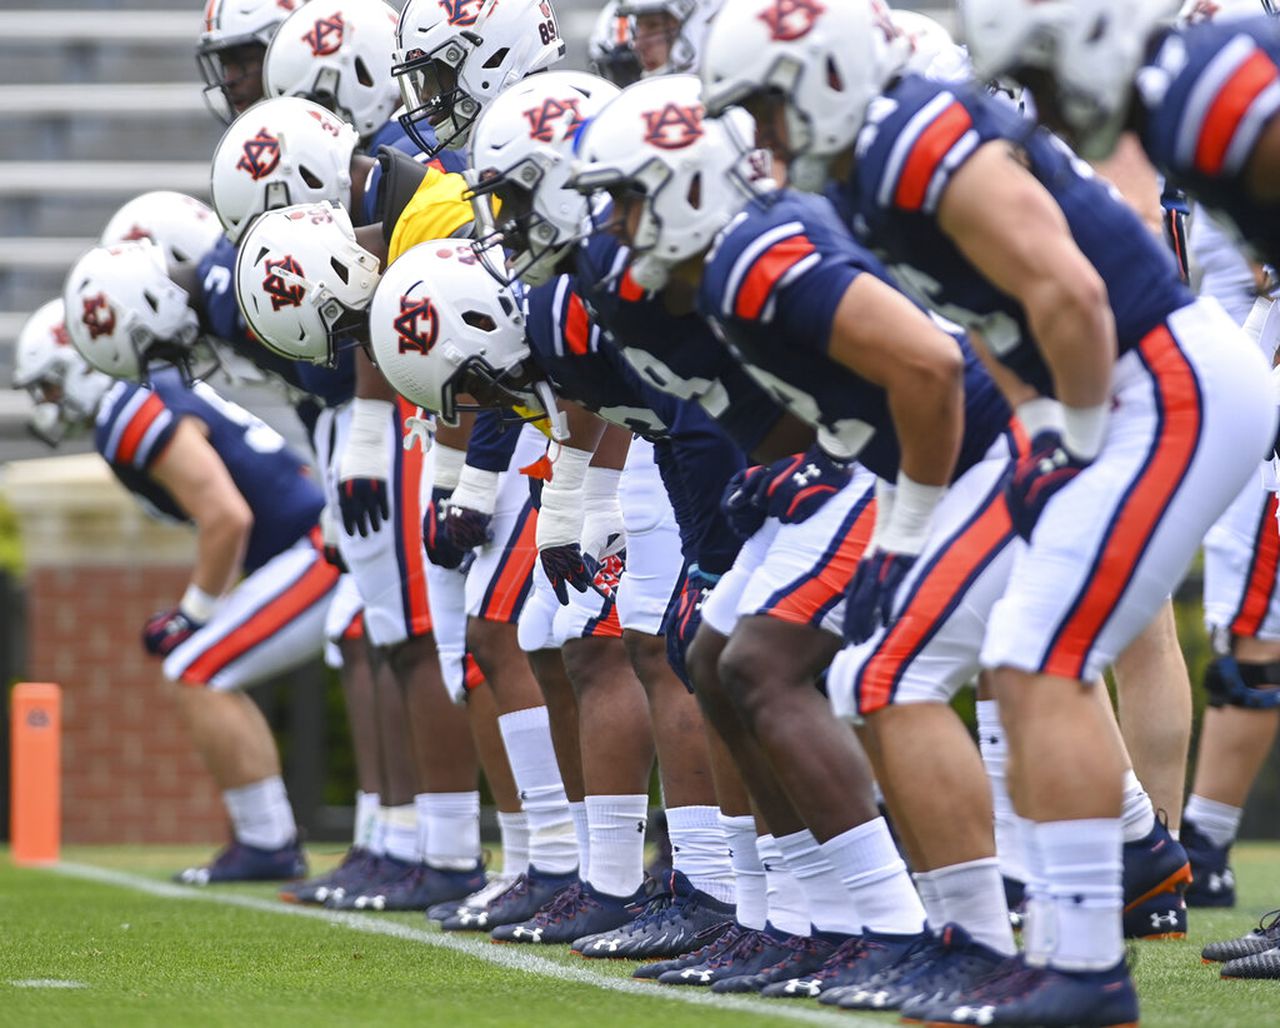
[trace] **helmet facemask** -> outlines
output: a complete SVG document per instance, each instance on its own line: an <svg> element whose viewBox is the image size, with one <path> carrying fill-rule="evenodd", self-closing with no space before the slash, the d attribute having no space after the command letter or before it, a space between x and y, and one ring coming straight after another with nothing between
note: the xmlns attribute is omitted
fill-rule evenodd
<svg viewBox="0 0 1280 1028"><path fill-rule="evenodd" d="M257 35L200 43L195 54L205 86L202 94L207 110L227 126L241 113L264 95L262 73L267 43ZM227 61L234 58L233 67L240 69L236 75L228 75Z"/></svg>
<svg viewBox="0 0 1280 1028"><path fill-rule="evenodd" d="M400 86L404 109L399 119L404 130L422 151L432 157L442 150L461 148L468 141L472 124L480 114L481 104L460 86L460 73L468 55L468 45L456 38L447 41L430 54L419 49L411 50L405 55L406 59L391 69ZM436 136L433 143L422 129L424 122ZM479 46L478 38L470 45Z"/></svg>

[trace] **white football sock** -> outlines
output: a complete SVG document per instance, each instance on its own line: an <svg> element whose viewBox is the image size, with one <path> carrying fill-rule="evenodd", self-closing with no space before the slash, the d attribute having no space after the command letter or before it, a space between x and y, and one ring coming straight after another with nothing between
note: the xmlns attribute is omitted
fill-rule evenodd
<svg viewBox="0 0 1280 1028"><path fill-rule="evenodd" d="M385 839L386 855L397 860L412 863L419 862L418 816L415 805L411 803L393 807L384 807L386 832Z"/></svg>
<svg viewBox="0 0 1280 1028"><path fill-rule="evenodd" d="M1053 903L1048 888L1035 822L1019 817L1017 823L1023 857L1028 875L1025 892L1026 915L1022 936L1024 954L1028 963L1037 966L1046 966L1052 945L1052 927L1054 923Z"/></svg>
<svg viewBox="0 0 1280 1028"><path fill-rule="evenodd" d="M902 934L916 934L923 930L925 918L924 909L883 817L879 817L851 829L821 844L821 849L837 870L865 927L878 932Z"/></svg>
<svg viewBox="0 0 1280 1028"><path fill-rule="evenodd" d="M755 820L751 815L727 816L720 813L718 821L727 843L734 876L736 920L746 928L763 929L767 919L767 896L766 875L758 853Z"/></svg>
<svg viewBox="0 0 1280 1028"><path fill-rule="evenodd" d="M1018 819L1007 789L1006 773L1008 758L1008 746L996 700L980 700L976 702L978 741L992 794L996 851L1002 874L1017 881L1026 882L1028 874L1023 856L1021 835L1017 823Z"/></svg>
<svg viewBox="0 0 1280 1028"><path fill-rule="evenodd" d="M1129 769L1125 774L1123 804L1121 818L1124 843L1140 841L1151 832L1155 823L1155 813L1149 797L1133 770Z"/></svg>
<svg viewBox="0 0 1280 1028"><path fill-rule="evenodd" d="M421 858L430 866L438 869L468 871L476 867L481 852L479 824L480 796L478 790L452 793L424 793L415 797L420 826L420 836L422 841Z"/></svg>
<svg viewBox="0 0 1280 1028"><path fill-rule="evenodd" d="M569 803L578 850L578 875L581 880L586 881L590 863L590 832L586 805L584 801L576 801Z"/></svg>
<svg viewBox="0 0 1280 1028"><path fill-rule="evenodd" d="M1244 809L1220 802L1211 800L1193 793L1189 798L1184 813L1184 820L1192 822L1195 826L1215 847L1229 847L1236 838Z"/></svg>
<svg viewBox="0 0 1280 1028"><path fill-rule="evenodd" d="M715 806L691 805L666 808L668 834L672 845L673 867L688 877L694 887L723 902L732 903L735 895L733 873L726 840L718 822L718 810Z"/></svg>
<svg viewBox="0 0 1280 1028"><path fill-rule="evenodd" d="M804 891L789 870L774 836L766 834L757 837L757 849L760 861L764 869L767 891L767 922L775 928L793 935L809 937L812 921Z"/></svg>
<svg viewBox="0 0 1280 1028"><path fill-rule="evenodd" d="M639 888L643 880L643 857L648 808L648 794L585 796L585 805L589 823L590 849L589 884L598 891L614 897L629 897Z"/></svg>
<svg viewBox="0 0 1280 1028"><path fill-rule="evenodd" d="M551 739L547 708L539 706L499 715L498 721L513 776L520 793L523 810L527 814L530 832L530 863L539 870L554 874L565 874L577 868L578 858L572 819Z"/></svg>
<svg viewBox="0 0 1280 1028"><path fill-rule="evenodd" d="M387 808L380 804L374 815L367 846L371 855L380 857L386 855L387 817Z"/></svg>
<svg viewBox="0 0 1280 1028"><path fill-rule="evenodd" d="M509 813L498 811L497 815L502 849L502 869L504 874L517 875L527 870L529 862L529 832L527 816L524 812Z"/></svg>
<svg viewBox="0 0 1280 1028"><path fill-rule="evenodd" d="M1115 966L1125 954L1122 930L1122 828L1118 817L1037 823L1035 830L1051 901L1053 921L1049 929L1048 966L1070 971L1101 971Z"/></svg>
<svg viewBox="0 0 1280 1028"><path fill-rule="evenodd" d="M775 838L787 867L805 893L813 927L821 931L852 935L861 933L863 923L854 904L853 899L838 873L826 856L810 831L805 829L787 836Z"/></svg>
<svg viewBox="0 0 1280 1028"><path fill-rule="evenodd" d="M379 794L357 791L356 798L353 832L353 846L368 849L370 841L374 833L377 820L377 813L380 802Z"/></svg>
<svg viewBox="0 0 1280 1028"><path fill-rule="evenodd" d="M999 865L995 857L990 857L954 864L928 872L931 886L935 889L948 921L959 924L976 940L1005 955L1012 955L1016 949L1012 933Z"/></svg>
<svg viewBox="0 0 1280 1028"><path fill-rule="evenodd" d="M926 919L929 927L935 930L939 930L951 920L942 901L939 889L933 879L934 872L915 872L912 877L926 914Z"/></svg>
<svg viewBox="0 0 1280 1028"><path fill-rule="evenodd" d="M224 791L222 796L232 823L234 836L241 843L261 849L278 849L294 841L297 836L297 828L282 779L278 774L244 786Z"/></svg>

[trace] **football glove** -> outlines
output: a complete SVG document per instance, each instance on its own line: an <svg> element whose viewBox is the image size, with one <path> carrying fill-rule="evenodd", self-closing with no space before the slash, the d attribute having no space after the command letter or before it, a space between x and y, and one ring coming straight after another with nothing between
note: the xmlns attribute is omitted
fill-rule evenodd
<svg viewBox="0 0 1280 1028"><path fill-rule="evenodd" d="M552 546L539 551L539 560L560 604L568 606L569 601L566 585L571 585L579 592L584 592L593 587L593 570L589 569L581 551L579 544L575 542L571 544Z"/></svg>
<svg viewBox="0 0 1280 1028"><path fill-rule="evenodd" d="M918 556L879 550L860 561L847 591L844 618L844 636L849 642L860 643L871 637L880 626L886 627L892 623L895 598L900 585L916 562Z"/></svg>
<svg viewBox="0 0 1280 1028"><path fill-rule="evenodd" d="M687 669L687 651L701 624L703 604L714 586L716 577L703 575L694 564L687 575L681 592L668 612L663 628L668 662L675 673L692 692L694 686Z"/></svg>
<svg viewBox="0 0 1280 1028"><path fill-rule="evenodd" d="M1029 540L1036 523L1050 499L1088 466L1089 462L1074 455L1066 447L1059 432L1049 430L1038 433L1031 441L1029 452L1018 459L1006 478L1005 492L1013 527L1024 540Z"/></svg>
<svg viewBox="0 0 1280 1028"><path fill-rule="evenodd" d="M760 502L767 514L785 524L799 523L808 519L848 483L852 473L850 463L834 458L815 442L803 453L780 459L769 466L762 481L757 484L757 489L763 490Z"/></svg>
<svg viewBox="0 0 1280 1028"><path fill-rule="evenodd" d="M177 607L157 612L148 619L143 629L142 640L145 650L154 656L165 657L204 626L190 617Z"/></svg>
<svg viewBox="0 0 1280 1028"><path fill-rule="evenodd" d="M467 554L467 550L459 547L453 542L445 527L446 519L445 511L451 491L443 489L433 489L431 500L427 507L423 522L423 537L425 550L429 561L436 566L451 570L459 568Z"/></svg>
<svg viewBox="0 0 1280 1028"><path fill-rule="evenodd" d="M759 465L753 465L736 472L727 482L721 501L721 509L727 523L734 533L743 540L749 539L761 528L767 515L756 496L758 484L764 480L769 468Z"/></svg>

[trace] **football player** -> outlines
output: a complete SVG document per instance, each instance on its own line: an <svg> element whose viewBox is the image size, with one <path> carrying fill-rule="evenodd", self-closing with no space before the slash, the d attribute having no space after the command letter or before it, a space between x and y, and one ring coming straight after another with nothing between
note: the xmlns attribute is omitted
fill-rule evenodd
<svg viewBox="0 0 1280 1028"><path fill-rule="evenodd" d="M205 83L204 100L210 111L227 124L264 95L262 72L265 52L278 26L290 12L300 5L300 0L207 0L204 13L204 25L196 47L196 59Z"/></svg>

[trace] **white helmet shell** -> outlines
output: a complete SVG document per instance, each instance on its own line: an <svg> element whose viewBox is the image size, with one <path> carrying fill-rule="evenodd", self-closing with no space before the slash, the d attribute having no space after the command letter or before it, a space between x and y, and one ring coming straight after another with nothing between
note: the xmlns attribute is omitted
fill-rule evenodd
<svg viewBox="0 0 1280 1028"><path fill-rule="evenodd" d="M1260 12L1273 15L1277 14L1273 0L1186 0L1178 14L1178 21L1182 24L1196 24L1208 21L1226 21L1258 16Z"/></svg>
<svg viewBox="0 0 1280 1028"><path fill-rule="evenodd" d="M953 58L958 51L962 59L963 53L944 26L935 19L916 11L894 8L889 13L893 23L909 42L912 51L902 70L907 72L929 77L935 62L940 58Z"/></svg>
<svg viewBox="0 0 1280 1028"><path fill-rule="evenodd" d="M379 278L379 258L360 247L346 210L328 202L293 206L268 212L256 220L244 237L237 252L235 283L237 301L251 330L268 348L290 359L328 365L336 363L339 337L363 326L364 316Z"/></svg>
<svg viewBox="0 0 1280 1028"><path fill-rule="evenodd" d="M303 0L206 0L202 31L196 46L196 58L205 83L204 98L210 110L225 122L229 122L234 114L228 89L231 85L224 72L220 55L231 49L252 45L267 48L277 28L291 12L301 4Z"/></svg>
<svg viewBox="0 0 1280 1028"><path fill-rule="evenodd" d="M312 101L296 97L275 97L256 104L233 122L219 142L212 161L211 192L213 206L230 240L236 244L252 219L267 210L307 202L329 201L344 204L350 203L350 164L358 139L354 128Z"/></svg>
<svg viewBox="0 0 1280 1028"><path fill-rule="evenodd" d="M590 214L587 199L567 186L577 131L620 93L617 87L595 75L574 71L550 71L513 84L487 107L473 129L469 152L470 176L481 189L492 186L503 201L497 219L499 230L511 251L509 262L510 273L533 286L548 282L567 247L582 237Z"/></svg>
<svg viewBox="0 0 1280 1028"><path fill-rule="evenodd" d="M383 0L310 0L281 23L265 56L262 73L266 96L298 96L318 102L355 127L361 138L371 137L385 124L401 101L391 71L398 11Z"/></svg>
<svg viewBox="0 0 1280 1028"><path fill-rule="evenodd" d="M519 297L485 270L466 241L448 239L421 243L408 250L386 270L375 292L369 314L369 337L376 363L394 389L412 403L452 420L458 412L457 394L464 391L463 380L473 374L488 383L500 386L503 376L515 370L529 355ZM518 398L531 406L539 402L534 395Z"/></svg>
<svg viewBox="0 0 1280 1028"><path fill-rule="evenodd" d="M791 163L788 169L788 183L812 192L822 188L830 158L851 146L864 121L868 105L903 67L911 53L908 41L895 26L882 0L736 0L724 6L712 23L706 41L701 70L707 112L714 115L758 92L775 92L784 97Z"/></svg>
<svg viewBox="0 0 1280 1028"><path fill-rule="evenodd" d="M400 118L405 129L424 151L433 149L461 149L466 145L472 125L484 106L505 89L531 73L551 66L564 56L565 47L550 0L409 0L399 19L394 71L406 111ZM434 148L418 124L431 124L438 142Z"/></svg>
<svg viewBox="0 0 1280 1028"><path fill-rule="evenodd" d="M719 231L768 180L768 157L754 149L754 124L745 112L735 107L716 120L705 116L700 97L701 83L692 74L650 77L626 89L582 130L572 185L585 193L627 185L644 193L643 209L631 239L631 274L642 288L657 289L664 285L671 267L709 247Z"/></svg>
<svg viewBox="0 0 1280 1028"><path fill-rule="evenodd" d="M55 299L47 302L31 315L21 329L16 342L13 386L30 392L34 405L28 424L34 435L54 446L69 433L86 428L91 424L102 396L111 385L111 379L88 365L72 345L65 323L63 299Z"/></svg>
<svg viewBox="0 0 1280 1028"><path fill-rule="evenodd" d="M176 268L195 268L201 258L217 244L223 233L218 219L210 207L194 197L172 191L152 191L136 197L124 204L110 219L99 240L100 245L109 246L122 242L150 239L161 247L170 266Z"/></svg>
<svg viewBox="0 0 1280 1028"><path fill-rule="evenodd" d="M92 249L73 266L64 289L67 328L73 345L90 365L114 377L144 381L149 363L165 359L189 371L187 360L200 332L197 316L189 304L188 294L170 279L162 250L148 239Z"/></svg>

